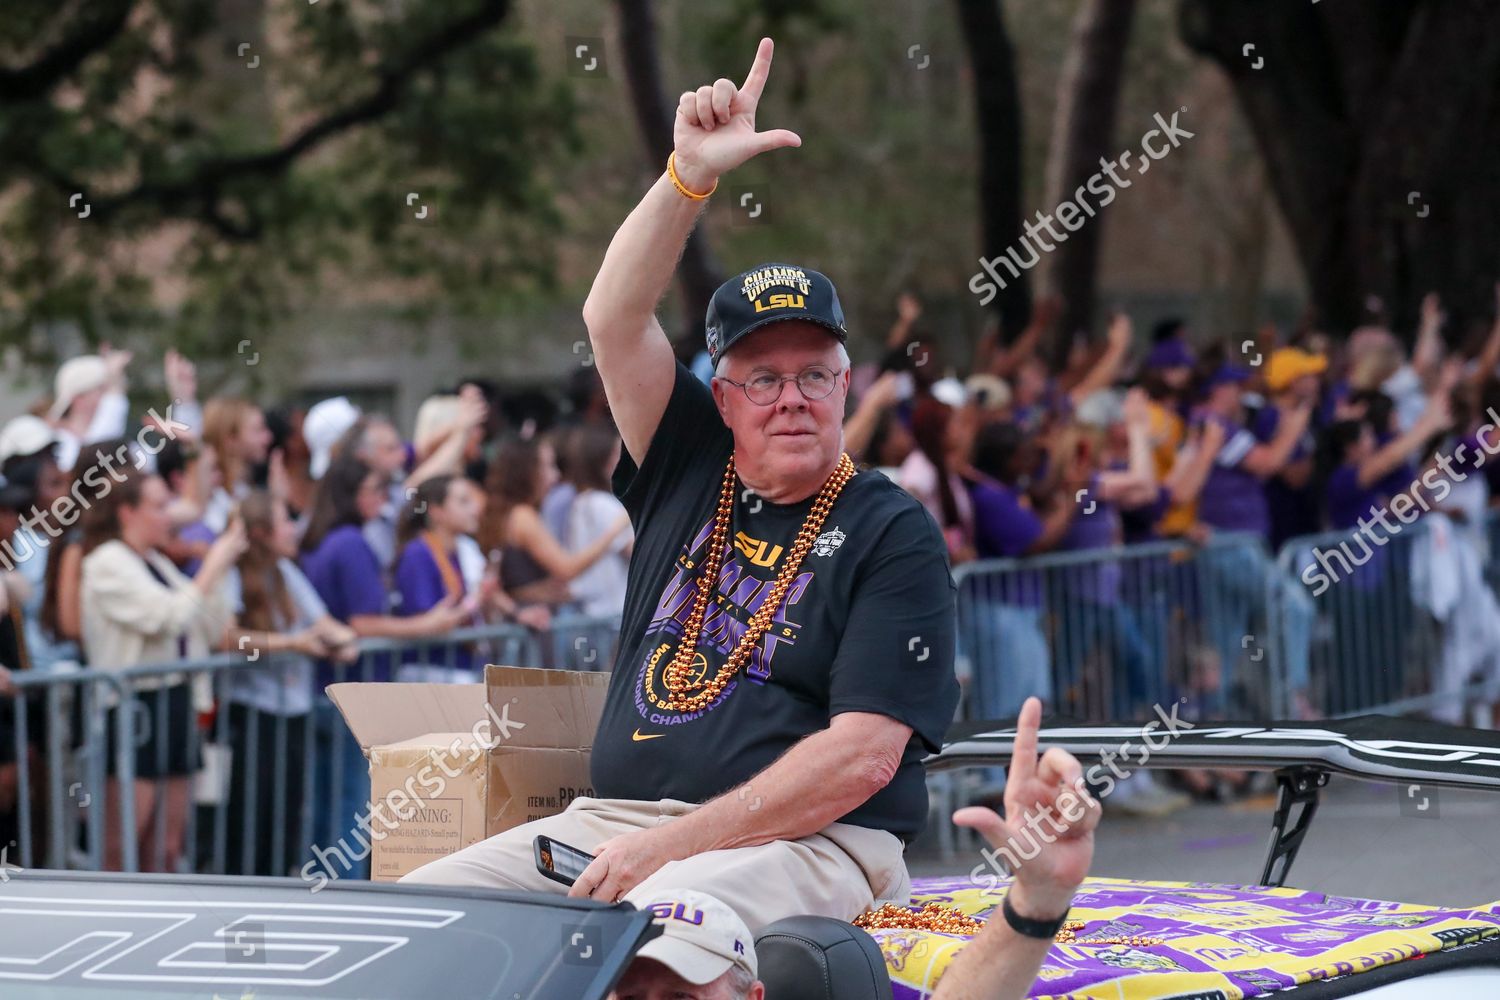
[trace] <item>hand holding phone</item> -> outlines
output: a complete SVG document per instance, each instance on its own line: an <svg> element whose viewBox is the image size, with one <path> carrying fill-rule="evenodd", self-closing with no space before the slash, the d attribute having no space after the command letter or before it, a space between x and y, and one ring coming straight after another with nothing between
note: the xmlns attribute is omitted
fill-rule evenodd
<svg viewBox="0 0 1500 1000"><path fill-rule="evenodd" d="M546 877L567 886L571 887L595 857L579 849L538 834L534 839L535 860L538 871Z"/></svg>

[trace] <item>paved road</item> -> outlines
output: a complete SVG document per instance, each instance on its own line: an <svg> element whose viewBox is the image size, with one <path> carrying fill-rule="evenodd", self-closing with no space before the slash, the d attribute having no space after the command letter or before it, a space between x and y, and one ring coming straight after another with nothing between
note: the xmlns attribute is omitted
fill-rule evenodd
<svg viewBox="0 0 1500 1000"><path fill-rule="evenodd" d="M1500 901L1500 795L1420 788L1402 807L1399 788L1333 777L1288 881L1293 886L1336 894L1460 906ZM1176 881L1252 882L1260 878L1275 800L1268 796L1223 806L1193 806L1163 820L1138 819L1107 811L1100 830L1094 865L1095 874ZM982 861L976 847L966 847L945 863L930 848L930 831L909 861L914 875L965 873ZM1430 797L1426 810L1419 809L1423 794Z"/></svg>

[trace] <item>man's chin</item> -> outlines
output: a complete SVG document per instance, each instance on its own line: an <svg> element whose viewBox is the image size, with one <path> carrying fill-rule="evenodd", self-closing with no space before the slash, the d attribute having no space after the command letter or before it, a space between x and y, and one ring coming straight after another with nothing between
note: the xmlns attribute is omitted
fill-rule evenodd
<svg viewBox="0 0 1500 1000"><path fill-rule="evenodd" d="M817 435L776 435L770 439L768 455L781 462L793 463L802 468L811 463L820 463L826 456Z"/></svg>

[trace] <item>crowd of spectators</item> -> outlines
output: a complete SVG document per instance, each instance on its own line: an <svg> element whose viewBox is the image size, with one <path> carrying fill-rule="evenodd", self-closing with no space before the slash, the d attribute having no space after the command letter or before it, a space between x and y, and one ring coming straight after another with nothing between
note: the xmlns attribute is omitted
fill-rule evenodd
<svg viewBox="0 0 1500 1000"><path fill-rule="evenodd" d="M313 748L317 836L337 839L369 801L362 751L321 689L338 680L477 680L488 652L471 641L443 641L453 631L492 624L539 632L573 621L618 617L632 538L627 516L607 486L620 441L596 406L544 433L505 427L488 383L466 382L424 401L409 439L383 414L364 412L341 396L305 408L267 412L249 399L219 395L199 402L193 362L172 351L164 359L161 400L136 424L127 391L131 354L107 349L66 361L55 374L54 393L0 428L0 838L14 839L20 767L33 769L32 789L46 786L39 752L49 725L69 726L72 743L84 742L81 720L48 719L40 696L15 706L12 672L146 669L130 676L128 697L106 692L108 821L117 822L119 795L132 795L140 867L175 872L185 850L194 783L214 738L229 745L227 871L285 874L298 851L307 749ZM133 788L116 781L115 728L130 711L135 736ZM230 671L217 687L208 671L171 671L171 664L222 654L243 657L247 669ZM433 642L361 659L358 642L370 637ZM567 643L541 643L547 665L601 668L607 656L571 663ZM108 830L104 864L119 869L124 832ZM25 715L29 762L16 759L17 713Z"/></svg>
<svg viewBox="0 0 1500 1000"><path fill-rule="evenodd" d="M1371 324L1338 341L1309 324L1212 340L1169 318L1138 339L1125 315L1112 315L1101 343L1073 342L1063 364L1049 365L1041 350L1057 345L1059 302L1039 301L1030 325L1007 342L994 329L982 337L966 367L950 365L920 327L921 306L903 295L880 362L855 366L858 400L845 426L848 449L913 493L943 528L953 564L1065 552L1075 568L1052 573L987 570L972 577L977 615L960 625L973 654L1002 665L980 689L976 717L1007 719L1030 693L1075 709L1085 663L1105 652L1108 697L1087 702L1090 711L1122 717L1167 694L1211 711L1266 711L1253 695L1266 687L1264 637L1275 630L1292 713L1303 718L1459 690L1467 681L1500 679L1499 607L1485 579L1486 519L1500 467L1486 457L1500 445L1499 322L1455 335L1436 296L1426 297L1410 348L1391 329ZM1188 584L1175 560L1135 560L1083 569L1090 551L1176 539L1195 548ZM1432 675L1397 662L1410 631L1422 622L1437 627ZM1319 616L1335 597L1341 624L1313 670ZM1170 601L1194 633L1187 642L1170 643L1158 632L1173 618L1150 605ZM1428 711L1448 721L1473 721L1462 699L1438 697ZM1406 526L1421 521L1405 545L1382 550ZM1174 655L1185 660L1169 685L1161 680ZM1342 531L1346 542L1312 537Z"/></svg>
<svg viewBox="0 0 1500 1000"><path fill-rule="evenodd" d="M622 607L633 533L609 482L621 448L594 372L575 377L570 412L546 427L505 419L492 382L468 380L423 402L409 437L386 415L364 411L342 396L270 413L244 397L198 398L194 364L174 351L165 355L158 403L137 423L127 393L131 354L107 349L62 364L50 395L0 429L0 698L10 692L11 672L164 666L130 684L138 722L133 789L111 782L111 796L133 794L141 867L177 870L200 761L183 729L226 714L231 760L228 871L286 873L307 779L319 789L315 835L337 837L368 800L361 751L321 688L338 679L409 679L448 681L477 677L485 651L441 638L465 627L505 622L544 636L547 665L572 666L556 626L578 616L617 617ZM1366 603L1373 629L1401 630L1402 615L1380 614L1391 578L1425 580L1448 626L1439 669L1449 685L1500 672L1500 608L1483 578L1484 516L1500 466L1483 460L1500 443L1492 408L1500 403L1500 322L1453 350L1437 298L1428 297L1410 351L1391 330L1371 325L1340 342L1310 327L1214 340L1169 319L1138 339L1125 315L1113 315L1099 344L1079 338L1059 364L1048 364L1059 304L1039 301L1030 326L1007 339L991 328L968 360L955 364L922 328L920 301L902 294L880 356L854 365L845 433L849 453L914 494L942 528L952 565L1177 539L1201 548L1193 568L1230 610L1197 627L1178 691L1222 710L1226 674L1253 688L1244 640L1276 601L1296 713L1310 719L1336 708L1310 668L1316 596L1272 564L1282 545L1326 529L1353 529L1405 503L1471 555L1468 564L1424 564L1344 551L1320 570L1352 577L1347 600ZM1158 679L1170 645L1140 607L1163 596L1096 568L1066 595L1091 612L1067 626L1046 603L1041 577L1013 574L978 598L961 632L970 664L986 676L970 693L972 716L1008 719L1031 694L1055 706L1101 661L1109 674L1104 711L1123 717L1164 694ZM0 815L13 825L18 770L12 705L0 701ZM216 690L205 673L172 673L171 662L236 653L255 665ZM1138 781L1137 797L1148 811L1178 807L1183 797ZM33 752L49 724L36 697L24 705ZM360 640L404 640L399 654L359 657ZM1187 791L1218 795L1216 783L1188 774ZM1372 681L1392 698L1405 692L1400 678ZM108 863L117 867L122 831L110 831ZM1214 546L1216 537L1254 538L1256 545ZM705 380L712 375L689 351L682 359ZM310 747L317 766L306 776L298 763ZM1459 722L1461 706L1434 711Z"/></svg>

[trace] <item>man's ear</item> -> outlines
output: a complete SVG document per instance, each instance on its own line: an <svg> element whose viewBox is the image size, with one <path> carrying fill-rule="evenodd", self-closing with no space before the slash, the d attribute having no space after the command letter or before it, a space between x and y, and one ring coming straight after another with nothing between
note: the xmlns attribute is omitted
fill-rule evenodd
<svg viewBox="0 0 1500 1000"><path fill-rule="evenodd" d="M757 980L752 986L747 995L746 1000L764 1000L765 996L765 989L764 985L761 981Z"/></svg>
<svg viewBox="0 0 1500 1000"><path fill-rule="evenodd" d="M727 423L727 400L726 395L727 391L736 388L721 381L718 377L713 377L709 384L714 400L722 419Z"/></svg>

